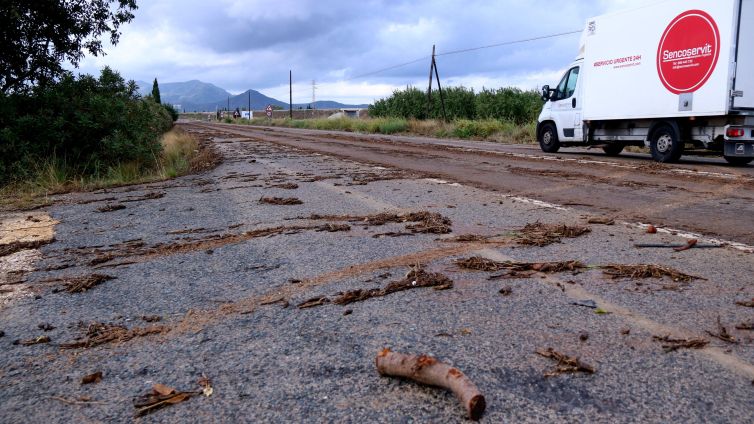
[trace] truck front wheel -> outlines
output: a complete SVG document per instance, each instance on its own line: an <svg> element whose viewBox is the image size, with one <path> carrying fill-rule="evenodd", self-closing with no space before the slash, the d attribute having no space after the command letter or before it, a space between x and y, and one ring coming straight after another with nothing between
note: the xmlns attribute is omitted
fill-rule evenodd
<svg viewBox="0 0 754 424"><path fill-rule="evenodd" d="M674 128L668 125L663 125L655 130L650 141L650 148L652 157L655 161L665 163L670 163L678 161L683 154L684 146Z"/></svg>
<svg viewBox="0 0 754 424"><path fill-rule="evenodd" d="M725 160L730 164L734 166L744 166L754 161L754 158L737 157L725 156Z"/></svg>
<svg viewBox="0 0 754 424"><path fill-rule="evenodd" d="M560 148L560 143L558 137L556 128L554 124L548 122L548 123L543 124L540 130L538 140L542 151L549 153L556 153Z"/></svg>

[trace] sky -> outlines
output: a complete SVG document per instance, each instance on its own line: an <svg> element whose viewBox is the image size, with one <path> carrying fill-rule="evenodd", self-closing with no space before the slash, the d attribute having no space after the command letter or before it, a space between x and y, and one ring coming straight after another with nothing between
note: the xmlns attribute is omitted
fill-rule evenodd
<svg viewBox="0 0 754 424"><path fill-rule="evenodd" d="M406 86L427 87L432 46L437 45L437 62L442 84L480 89L512 86L529 89L556 83L561 73L578 52L579 34L575 34L457 54L441 55L447 52L581 30L589 17L653 2L649 0L392 0L136 0L139 6L134 20L123 28L119 45L105 47L106 56L84 58L78 72L96 74L106 65L120 72L125 78L144 81L177 82L197 79L214 84L235 94L251 88L283 101L288 101L288 71L294 72L294 103L309 103L312 99L312 81L316 82L316 99L354 103L370 103ZM373 72L414 61L414 63L377 73Z"/></svg>

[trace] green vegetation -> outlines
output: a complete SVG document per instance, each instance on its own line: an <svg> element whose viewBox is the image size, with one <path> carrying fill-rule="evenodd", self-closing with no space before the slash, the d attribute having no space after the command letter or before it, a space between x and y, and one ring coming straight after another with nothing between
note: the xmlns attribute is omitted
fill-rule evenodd
<svg viewBox="0 0 754 424"><path fill-rule="evenodd" d="M31 91L35 88L57 81L66 74L63 64L67 62L76 67L86 53L95 56L103 54L103 38L107 37L113 46L118 43L121 25L129 22L134 18L133 11L137 8L135 0L77 0L55 1L30 1L8 0L2 2L2 13L0 13L0 51L2 55L0 62L0 92L7 94Z"/></svg>
<svg viewBox="0 0 754 424"><path fill-rule="evenodd" d="M140 99L133 82L126 83L117 73L105 67L98 79L88 75L77 77L67 74L58 82L36 87L28 93L0 94L0 184L33 178L46 168L65 172L67 176L89 177L106 175L126 162L143 170L153 165L161 149L159 141L161 136L172 127L172 118L166 109L149 99Z"/></svg>
<svg viewBox="0 0 754 424"><path fill-rule="evenodd" d="M543 104L540 94L535 91L523 91L516 88L484 89L478 93L464 87L451 87L443 91L446 111L449 120L499 120L505 122L511 122L521 125L528 124L535 121ZM404 90L395 91L390 97L376 101L369 109L369 115L375 117L395 117L407 119L442 119L442 107L439 93L434 93L431 111L427 112L427 96L425 92L413 87L409 87Z"/></svg>
<svg viewBox="0 0 754 424"><path fill-rule="evenodd" d="M127 161L121 162L93 174L80 174L66 161L57 157L53 157L33 166L26 179L15 181L0 188L0 210L22 207L28 207L46 203L46 196L63 192L92 190L102 188L163 180L184 175L195 169L206 168L208 162L213 162L212 152L201 148L195 138L176 128L163 135L159 141L160 151L146 163L139 161Z"/></svg>
<svg viewBox="0 0 754 424"><path fill-rule="evenodd" d="M156 77L153 82L153 85L151 95L152 99L158 104L162 104L161 99L161 97L158 82Z"/></svg>
<svg viewBox="0 0 754 424"><path fill-rule="evenodd" d="M348 118L328 119L303 119L302 120L255 118L250 121L244 119L234 120L227 117L223 122L250 125L340 131L374 134L402 134L441 138L452 138L473 139L522 144L536 143L536 123L520 124L492 119L478 120L471 120L459 119L449 123L438 120L424 120L397 118L377 118L355 119Z"/></svg>

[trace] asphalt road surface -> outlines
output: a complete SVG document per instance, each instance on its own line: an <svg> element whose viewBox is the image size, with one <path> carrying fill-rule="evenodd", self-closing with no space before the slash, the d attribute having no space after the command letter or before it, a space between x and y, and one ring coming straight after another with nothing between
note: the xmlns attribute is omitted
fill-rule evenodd
<svg viewBox="0 0 754 424"><path fill-rule="evenodd" d="M431 355L462 370L488 399L482 422L754 422L754 329L753 244L752 168L731 168L714 159L659 166L640 155L612 158L575 150L547 156L528 146L183 123L185 129L214 144L225 160L213 171L159 183L53 197L53 205L41 211L2 215L0 237L18 229L12 218L30 230L54 223L54 242L11 252L0 247L0 422L464 422L464 410L449 391L377 374L374 357L384 348L406 353ZM189 394L167 396L172 402L139 399L159 383ZM637 243L684 245L692 237L708 247L677 252L669 248L636 248ZM82 385L82 378L99 372L102 381ZM672 273L662 278L644 278L643 271ZM564 355L562 362L547 356L547 348ZM544 267L543 262L558 262L562 269ZM647 233L646 223L659 227L656 234Z"/></svg>

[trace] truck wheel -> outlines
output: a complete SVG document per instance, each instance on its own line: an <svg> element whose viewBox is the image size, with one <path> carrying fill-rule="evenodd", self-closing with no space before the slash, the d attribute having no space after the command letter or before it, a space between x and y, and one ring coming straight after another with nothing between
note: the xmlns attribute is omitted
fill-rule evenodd
<svg viewBox="0 0 754 424"><path fill-rule="evenodd" d="M556 128L554 124L550 123L546 123L541 127L539 135L539 143L542 151L549 153L555 153L559 151L560 147L560 143L558 137Z"/></svg>
<svg viewBox="0 0 754 424"><path fill-rule="evenodd" d="M677 162L683 154L684 144L679 139L680 137L672 127L668 125L663 125L655 130L650 141L650 148L653 159L658 162L667 163Z"/></svg>
<svg viewBox="0 0 754 424"><path fill-rule="evenodd" d="M606 155L609 156L618 156L624 150L625 146L621 144L608 144L602 148Z"/></svg>
<svg viewBox="0 0 754 424"><path fill-rule="evenodd" d="M736 157L725 156L725 160L730 164L734 166L744 166L754 161L754 158Z"/></svg>

